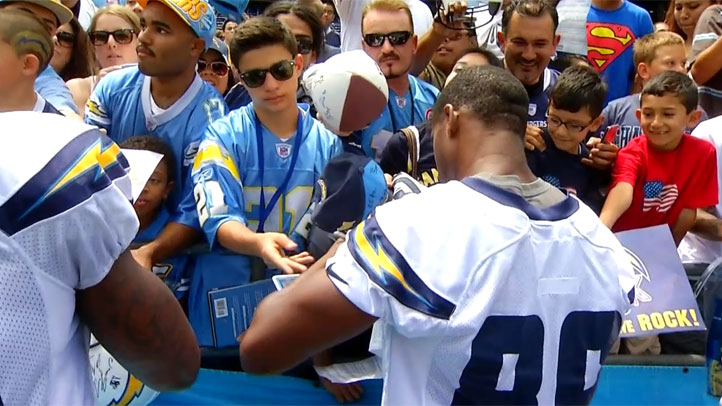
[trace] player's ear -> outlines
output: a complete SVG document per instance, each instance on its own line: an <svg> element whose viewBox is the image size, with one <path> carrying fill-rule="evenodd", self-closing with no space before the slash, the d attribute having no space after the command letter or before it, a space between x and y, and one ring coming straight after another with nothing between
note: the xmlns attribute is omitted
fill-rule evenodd
<svg viewBox="0 0 722 406"><path fill-rule="evenodd" d="M453 105L449 104L445 104L443 111L446 119L445 121L446 125L445 131L448 138L453 138L457 137L459 128L459 112L454 109Z"/></svg>

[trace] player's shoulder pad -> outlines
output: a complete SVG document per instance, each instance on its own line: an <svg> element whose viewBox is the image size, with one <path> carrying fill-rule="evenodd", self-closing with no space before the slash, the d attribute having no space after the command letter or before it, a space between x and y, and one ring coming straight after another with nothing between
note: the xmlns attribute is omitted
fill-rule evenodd
<svg viewBox="0 0 722 406"><path fill-rule="evenodd" d="M455 310L455 304L436 293L426 284L412 268L399 250L390 242L379 225L376 217L372 215L350 232L348 246L350 254L373 282L402 304L410 308L433 317L448 320Z"/></svg>

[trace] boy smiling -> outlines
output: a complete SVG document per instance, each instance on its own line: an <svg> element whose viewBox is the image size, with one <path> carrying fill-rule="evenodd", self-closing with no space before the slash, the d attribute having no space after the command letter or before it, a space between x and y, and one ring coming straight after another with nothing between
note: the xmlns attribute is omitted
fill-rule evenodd
<svg viewBox="0 0 722 406"><path fill-rule="evenodd" d="M620 152L613 172L609 195L600 216L602 222L616 232L664 224L668 224L677 245L695 222L697 208L714 206L718 202L716 174L716 155L714 147L708 142L693 137L686 133L686 128L694 127L700 119L701 112L697 108L698 99L697 88L690 78L680 72L664 72L650 81L643 90L640 99L641 107L637 112L644 135L634 139Z"/></svg>

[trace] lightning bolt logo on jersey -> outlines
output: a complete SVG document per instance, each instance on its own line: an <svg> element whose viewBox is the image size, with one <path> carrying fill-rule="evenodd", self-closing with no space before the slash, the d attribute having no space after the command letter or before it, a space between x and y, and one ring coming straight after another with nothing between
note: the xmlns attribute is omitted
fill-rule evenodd
<svg viewBox="0 0 722 406"><path fill-rule="evenodd" d="M170 146L175 158L177 165L173 170L176 181L167 206L174 216L170 219L196 228L193 204L182 205L183 198L191 195L190 169L202 135L209 123L225 115L226 107L221 97L215 89L197 76L183 95L169 108L158 114L153 114L151 107L150 78L142 74L135 65L113 72L105 77L94 90L86 105L85 121L106 130L109 137L119 144L131 136L148 135L157 136ZM192 7L192 0L179 0L182 6Z"/></svg>
<svg viewBox="0 0 722 406"><path fill-rule="evenodd" d="M227 116L215 122L207 129L192 168L197 217L216 258L203 257L197 258L191 286L189 310L199 303L197 312L191 310L190 319L201 345L212 345L206 292L214 288L238 285L249 281L251 269L250 256L230 255L217 245L216 233L221 225L228 221L238 221L254 231L258 230L261 219L265 213L264 231L286 234L298 244L299 252L305 248L304 235L295 232L310 205L315 185L328 161L343 151L337 136L326 129L305 111L299 109L299 131L290 139L283 141L263 127L257 132L255 111L252 103L232 112ZM233 263L233 272L227 271L224 259ZM287 185L278 193L288 175ZM262 204L261 193L264 193L265 209ZM277 202L269 204L277 193ZM297 155L296 162L292 167L293 155ZM264 148L261 152L257 134Z"/></svg>

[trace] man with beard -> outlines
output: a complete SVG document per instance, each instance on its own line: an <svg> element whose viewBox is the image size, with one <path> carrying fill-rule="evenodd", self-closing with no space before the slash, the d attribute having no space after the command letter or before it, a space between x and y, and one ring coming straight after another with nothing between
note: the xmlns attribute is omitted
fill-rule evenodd
<svg viewBox="0 0 722 406"><path fill-rule="evenodd" d="M141 18L142 31L139 35L138 66L119 70L108 75L96 88L87 102L85 121L105 130L110 138L119 143L132 136L143 135L157 136L171 146L177 163L173 177L178 180L167 203L172 215L171 221L154 241L133 252L140 264L148 268L190 245L197 237L195 207L192 197L189 172L202 135L209 123L225 115L226 105L216 90L202 80L196 72L196 64L201 54L211 45L215 30L215 17L213 9L205 0L189 3L185 0L153 0L144 8ZM188 204L180 208L183 197L188 197Z"/></svg>
<svg viewBox="0 0 722 406"><path fill-rule="evenodd" d="M362 16L363 50L377 62L387 80L389 91L389 98L387 108L368 128L344 138L346 150L350 152L362 153L368 156L379 155L392 134L406 127L426 121L426 112L433 106L439 91L431 85L416 78L409 74L416 51L418 39L414 32L412 15L408 5L402 0L374 0L365 7Z"/></svg>
<svg viewBox="0 0 722 406"><path fill-rule="evenodd" d="M504 11L502 19L502 30L499 34L499 43L504 54L504 65L515 77L521 81L527 91L530 100L526 136L526 148L530 150L538 149L544 151L546 147L543 138L543 132L546 127L546 117L549 94L559 75L557 71L548 68L549 61L554 54L560 39L555 33L558 26L558 15L554 6L546 0L514 0ZM589 141L590 157L585 163L601 168L609 168L616 157L618 148L610 144L603 144L594 138Z"/></svg>

